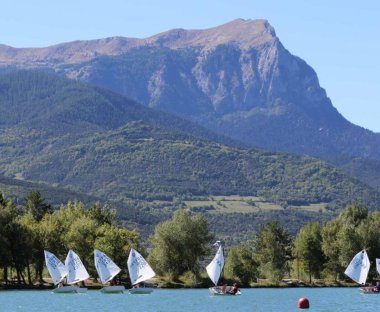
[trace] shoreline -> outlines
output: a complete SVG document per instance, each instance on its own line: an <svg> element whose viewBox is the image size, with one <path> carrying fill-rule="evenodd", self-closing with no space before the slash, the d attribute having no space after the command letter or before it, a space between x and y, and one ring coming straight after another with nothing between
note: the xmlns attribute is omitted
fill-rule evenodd
<svg viewBox="0 0 380 312"><path fill-rule="evenodd" d="M339 283L325 284L309 284L299 283L301 284L283 285L252 285L249 287L239 287L245 289L263 289L268 288L266 289L285 288L357 288L361 286L354 284L343 284ZM6 285L0 284L0 291L19 290L52 290L56 288L51 285L42 284L40 285ZM162 287L158 286L153 288L162 289L168 289L166 290L175 289L207 289L210 287L178 287L178 284L177 287ZM105 286L99 285L86 285L85 287L89 290L99 290ZM124 285L128 290L129 286Z"/></svg>

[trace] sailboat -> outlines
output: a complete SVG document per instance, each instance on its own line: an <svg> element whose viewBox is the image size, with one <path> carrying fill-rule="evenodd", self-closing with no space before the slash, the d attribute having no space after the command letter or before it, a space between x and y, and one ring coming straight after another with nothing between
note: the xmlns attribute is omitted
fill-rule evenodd
<svg viewBox="0 0 380 312"><path fill-rule="evenodd" d="M129 254L128 261L127 261L130 279L133 286L137 286L138 284L147 280L154 277L156 274L144 258L135 250L132 247ZM129 293L134 294L149 294L154 290L151 288L139 287L135 287L131 289L130 288Z"/></svg>
<svg viewBox="0 0 380 312"><path fill-rule="evenodd" d="M120 273L121 269L104 253L100 251L95 249L94 252L94 258L95 266L102 284L105 284L113 280L116 275ZM101 293L123 293L126 287L119 285L112 285L101 288Z"/></svg>
<svg viewBox="0 0 380 312"><path fill-rule="evenodd" d="M210 293L214 295L241 295L241 292L238 290L235 294L231 293L227 290L225 286L222 288L217 286L220 276L223 270L224 264L224 259L223 248L220 242L219 241L214 245L218 245L219 247L216 254L213 259L210 263L206 268L207 273L211 280L214 284L216 286L209 288Z"/></svg>
<svg viewBox="0 0 380 312"><path fill-rule="evenodd" d="M65 265L68 270L67 280L67 284L71 284L70 285L81 282L89 278L89 275L81 260L77 254L72 250L69 250L68 254L65 261ZM75 285L73 285L75 288L77 293L83 293L87 292L87 288L81 288Z"/></svg>
<svg viewBox="0 0 380 312"><path fill-rule="evenodd" d="M52 253L46 250L44 250L44 255L47 268L50 275L55 286L56 286L61 283L68 274L69 273L65 265ZM58 287L53 290L53 293L76 293L76 286L70 286L72 285L68 286Z"/></svg>
<svg viewBox="0 0 380 312"><path fill-rule="evenodd" d="M354 256L344 273L345 274L357 283L361 285L360 291L365 294L374 293L379 293L376 287L365 287L366 282L368 274L370 267L370 262L367 254L365 250L362 250ZM380 262L376 258L376 262L378 273L380 269Z"/></svg>

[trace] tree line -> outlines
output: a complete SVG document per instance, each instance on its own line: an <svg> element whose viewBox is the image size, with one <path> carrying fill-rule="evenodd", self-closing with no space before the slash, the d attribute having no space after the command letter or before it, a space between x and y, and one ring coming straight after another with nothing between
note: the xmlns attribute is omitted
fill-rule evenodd
<svg viewBox="0 0 380 312"><path fill-rule="evenodd" d="M130 230L118 226L115 212L98 204L86 208L82 202L69 202L56 210L46 203L38 191L33 191L27 197L23 206L18 206L0 194L0 266L2 270L0 277L6 284L14 281L18 284L32 284L36 282L43 283L44 263L43 249L51 251L64 262L69 249L75 250L79 255L92 276L96 276L93 260L93 252L94 248L102 250L119 263L121 268L126 269L126 263L130 247L139 248L139 233L134 230Z"/></svg>
<svg viewBox="0 0 380 312"><path fill-rule="evenodd" d="M336 218L328 222L309 222L302 227L295 237L291 237L279 222L275 221L262 225L253 242L249 243L245 242L239 246L230 248L226 266L227 276L239 279L245 286L259 278L264 278L278 283L286 277L301 280L311 283L316 279L336 281L349 279L343 273L353 256L362 249L366 249L371 262L371 269L369 275L369 281L377 276L376 270L375 259L380 257L380 212L369 212L367 208L356 204L349 204Z"/></svg>
<svg viewBox="0 0 380 312"><path fill-rule="evenodd" d="M131 247L141 250L158 275L171 281L181 281L190 286L210 284L205 274L205 267L214 255L215 249L212 244L216 238L210 231L206 218L200 214L192 213L184 209L177 210L169 220L158 223L148 243L148 254L143 246L138 230L130 230L119 225L115 211L98 204L86 208L82 202L70 202L54 210L45 202L40 193L36 191L29 194L21 207L0 194L0 278L4 283L32 284L37 282L42 283L45 277L43 250L46 249L56 254L60 259L64 260L69 249L75 250L80 256L92 277L97 276L93 262L93 249L99 249L109 255L123 270L122 278L127 276L127 258ZM237 281L243 286L248 286L260 279L264 279L277 283L286 278L302 279L311 283L313 279L338 280L344 278L343 272L353 256L360 250L365 248L371 260L380 257L380 212L369 212L367 208L356 204L350 204L333 220L321 223L311 222L302 227L295 237L291 236L287 230L277 221L262 224L254 239L234 246L226 246L226 262L221 282L231 280ZM374 269L370 271L370 278L376 277Z"/></svg>

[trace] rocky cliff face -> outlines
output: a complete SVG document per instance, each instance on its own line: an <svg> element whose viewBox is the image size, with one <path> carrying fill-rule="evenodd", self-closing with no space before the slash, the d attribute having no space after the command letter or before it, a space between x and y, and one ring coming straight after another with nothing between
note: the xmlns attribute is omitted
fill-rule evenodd
<svg viewBox="0 0 380 312"><path fill-rule="evenodd" d="M144 39L115 38L67 43L41 49L16 49L0 45L0 65L3 71L15 68L39 68L55 71L68 77L92 83L128 96L151 107L172 112L196 121L213 130L253 145L272 149L320 156L343 155L366 157L380 159L380 134L376 134L352 124L343 118L333 106L326 93L320 86L315 71L303 61L286 50L267 21L239 19L221 26L204 30L190 30L176 29Z"/></svg>

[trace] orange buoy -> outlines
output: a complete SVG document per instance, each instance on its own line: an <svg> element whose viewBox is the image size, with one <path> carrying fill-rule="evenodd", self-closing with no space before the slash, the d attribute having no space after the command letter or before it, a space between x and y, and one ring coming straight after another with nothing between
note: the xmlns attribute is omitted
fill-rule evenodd
<svg viewBox="0 0 380 312"><path fill-rule="evenodd" d="M298 308L303 309L308 309L310 306L309 301L308 299L303 297L304 298L300 298L298 302Z"/></svg>

